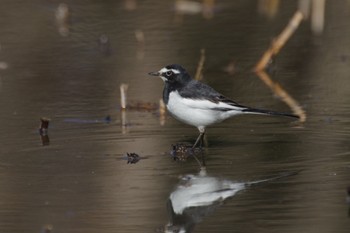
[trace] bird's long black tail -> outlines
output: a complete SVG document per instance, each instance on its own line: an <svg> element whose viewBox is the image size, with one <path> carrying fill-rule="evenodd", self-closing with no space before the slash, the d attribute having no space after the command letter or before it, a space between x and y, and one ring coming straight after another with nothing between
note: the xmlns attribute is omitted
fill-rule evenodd
<svg viewBox="0 0 350 233"><path fill-rule="evenodd" d="M272 116L285 116L294 118L298 118L299 119L300 117L294 114L279 112L268 110L252 108L246 108L241 111L243 112L255 114L274 115Z"/></svg>

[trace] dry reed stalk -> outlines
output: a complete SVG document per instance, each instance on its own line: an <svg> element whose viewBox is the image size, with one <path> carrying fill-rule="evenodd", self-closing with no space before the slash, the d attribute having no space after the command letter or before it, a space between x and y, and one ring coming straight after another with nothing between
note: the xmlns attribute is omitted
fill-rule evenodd
<svg viewBox="0 0 350 233"><path fill-rule="evenodd" d="M294 32L295 32L303 18L303 14L300 11L296 11L296 12L291 19L288 24L285 28L279 35L277 38L272 41L271 45L266 51L263 55L259 62L257 64L254 69L256 72L264 70L271 59L272 57L276 55L288 40Z"/></svg>
<svg viewBox="0 0 350 233"><path fill-rule="evenodd" d="M195 77L196 80L201 80L203 76L202 72L203 70L205 59L205 49L201 49L200 52L200 57L196 72Z"/></svg>
<svg viewBox="0 0 350 233"><path fill-rule="evenodd" d="M159 113L160 121L160 125L164 125L165 124L166 114L166 106L162 98L161 100L160 98L159 103Z"/></svg>
<svg viewBox="0 0 350 233"><path fill-rule="evenodd" d="M122 84L120 85L121 101L120 99L121 103L121 107L122 109L126 109L127 105L127 97L126 92L127 94L128 85L126 84Z"/></svg>
<svg viewBox="0 0 350 233"><path fill-rule="evenodd" d="M281 98L281 100L287 104L290 107L294 114L295 114L300 117L299 121L301 122L305 122L306 120L306 115L305 111L301 108L300 104L286 91L282 88L279 83L273 81L265 71L258 71L256 73L261 80L271 89L274 94Z"/></svg>

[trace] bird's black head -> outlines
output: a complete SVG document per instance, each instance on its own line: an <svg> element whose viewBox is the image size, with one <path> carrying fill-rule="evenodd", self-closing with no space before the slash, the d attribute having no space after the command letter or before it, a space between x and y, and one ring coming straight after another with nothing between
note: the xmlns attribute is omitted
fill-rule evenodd
<svg viewBox="0 0 350 233"><path fill-rule="evenodd" d="M192 79L191 78L185 69L180 65L176 64L171 64L173 65L169 65L161 69L157 72L151 72L148 74L154 76L158 76L165 82L171 84L184 84L190 81Z"/></svg>

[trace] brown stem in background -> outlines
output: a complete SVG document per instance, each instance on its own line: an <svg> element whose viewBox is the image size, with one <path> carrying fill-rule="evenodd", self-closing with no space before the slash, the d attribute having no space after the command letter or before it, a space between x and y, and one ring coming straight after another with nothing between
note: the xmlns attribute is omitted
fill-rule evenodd
<svg viewBox="0 0 350 233"><path fill-rule="evenodd" d="M201 49L200 52L200 57L196 72L195 76L195 80L201 80L203 75L202 73L205 60L205 49Z"/></svg>
<svg viewBox="0 0 350 233"><path fill-rule="evenodd" d="M165 124L166 114L166 106L162 98L161 100L160 98L159 103L159 113L160 121L160 125L164 125Z"/></svg>
<svg viewBox="0 0 350 233"><path fill-rule="evenodd" d="M297 11L283 31L279 34L279 36L272 41L271 45L266 51L263 55L259 62L257 64L254 69L256 72L264 70L267 66L272 57L276 55L288 40L294 32L295 32L303 18L303 14L299 11Z"/></svg>
<svg viewBox="0 0 350 233"><path fill-rule="evenodd" d="M126 84L122 84L120 85L121 101L120 99L121 103L121 107L122 109L126 109L127 105L127 97L126 92L127 94L128 85Z"/></svg>
<svg viewBox="0 0 350 233"><path fill-rule="evenodd" d="M267 66L273 56L277 55L280 50L296 30L300 24L303 18L301 11L297 11L293 16L288 24L275 40L274 39L270 47L265 52L260 60L255 67L254 70L259 78L284 102L291 108L294 113L300 117L300 122L305 122L306 118L305 111L301 107L299 103L292 97L276 82L274 82L264 70Z"/></svg>
<svg viewBox="0 0 350 233"><path fill-rule="evenodd" d="M305 112L301 107L299 103L286 91L282 88L279 83L273 81L268 74L264 71L258 71L256 73L259 78L272 90L274 94L281 98L281 100L287 104L290 107L294 114L298 115L300 119L299 118L300 122L305 122L306 120L306 116Z"/></svg>

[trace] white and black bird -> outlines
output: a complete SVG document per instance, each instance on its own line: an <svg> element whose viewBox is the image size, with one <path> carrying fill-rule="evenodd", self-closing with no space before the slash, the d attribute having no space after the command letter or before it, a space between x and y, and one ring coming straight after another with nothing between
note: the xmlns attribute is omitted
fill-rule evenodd
<svg viewBox="0 0 350 233"><path fill-rule="evenodd" d="M293 114L278 112L267 110L253 108L241 105L235 102L219 93L211 87L203 83L193 79L181 65L173 64L165 67L156 72L150 72L149 75L161 77L160 78L164 81L163 100L169 112L178 120L187 124L197 127L200 133L196 141L193 146L193 149L200 141L200 145L202 144L202 140L207 126L217 123L234 116L245 114L258 114L280 116L286 116L296 118L300 118Z"/></svg>

